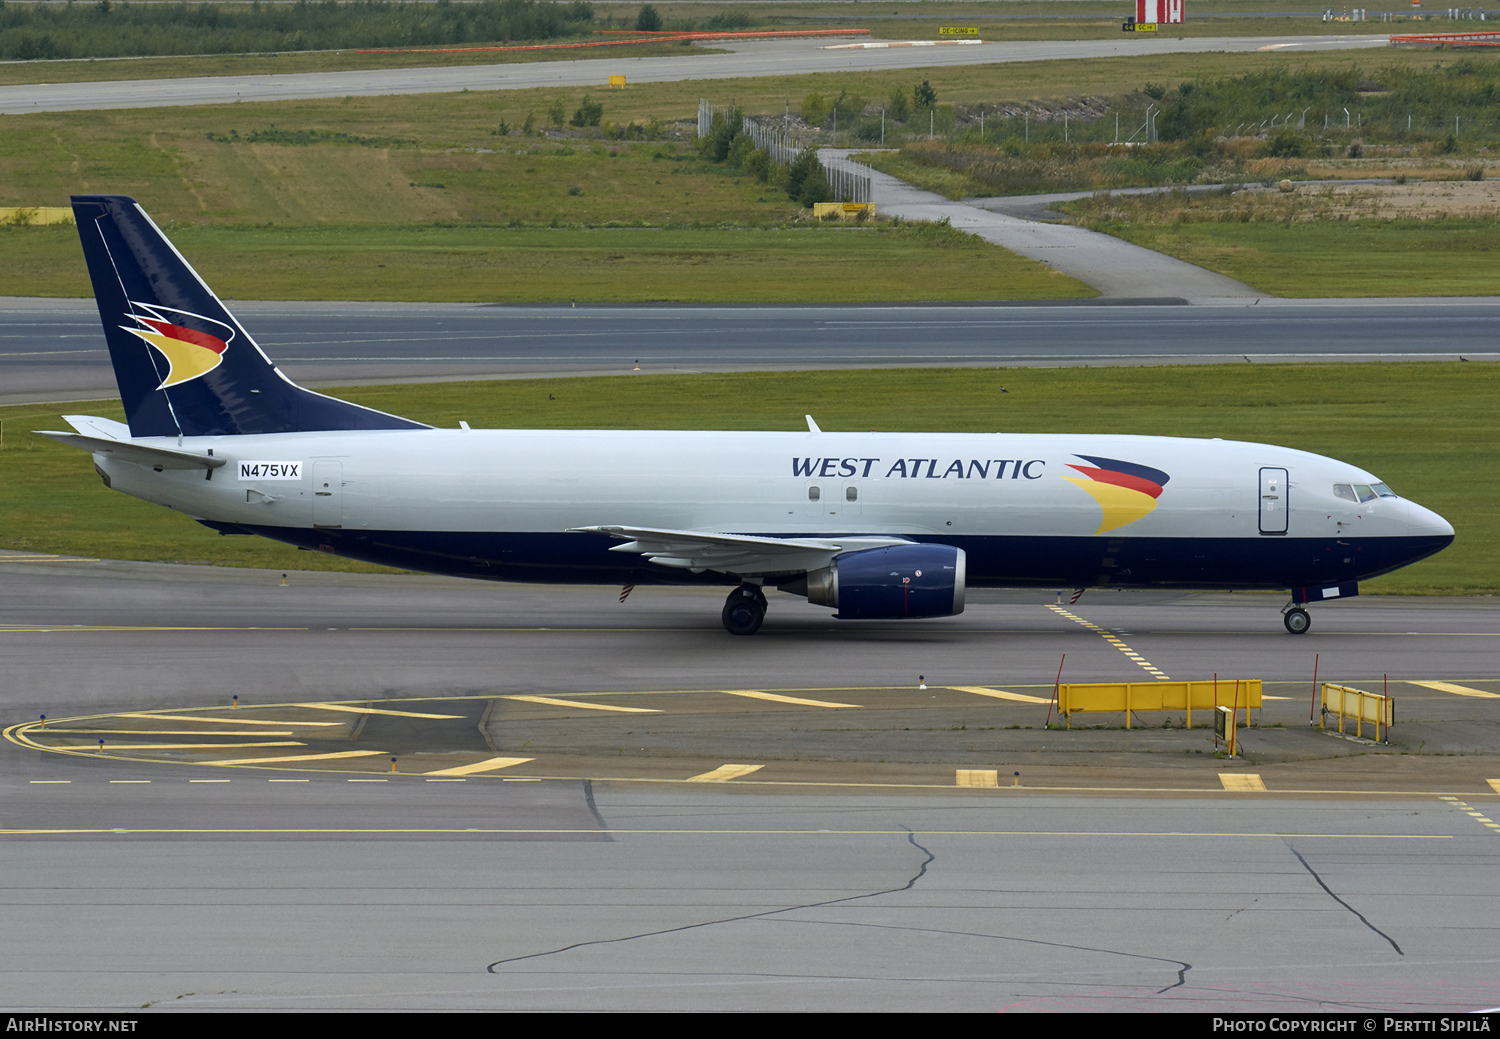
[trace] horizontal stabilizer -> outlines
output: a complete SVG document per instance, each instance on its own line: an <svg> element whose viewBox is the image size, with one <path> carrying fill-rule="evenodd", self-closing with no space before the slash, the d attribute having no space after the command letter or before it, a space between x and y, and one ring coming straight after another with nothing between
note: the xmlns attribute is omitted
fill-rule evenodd
<svg viewBox="0 0 1500 1039"><path fill-rule="evenodd" d="M33 431L56 441L95 453L106 454L127 461L157 469L213 469L225 465L225 459L179 449L145 445L134 442L87 436L76 433L53 431Z"/></svg>

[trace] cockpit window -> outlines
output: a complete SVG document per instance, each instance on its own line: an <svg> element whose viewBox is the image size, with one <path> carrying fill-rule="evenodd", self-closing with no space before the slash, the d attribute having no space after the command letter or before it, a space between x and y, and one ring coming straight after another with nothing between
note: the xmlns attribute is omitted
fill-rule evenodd
<svg viewBox="0 0 1500 1039"><path fill-rule="evenodd" d="M1399 497L1384 483L1376 483L1369 485L1333 484L1333 490L1335 497L1352 502L1365 503L1373 500L1378 497L1387 498L1395 498Z"/></svg>

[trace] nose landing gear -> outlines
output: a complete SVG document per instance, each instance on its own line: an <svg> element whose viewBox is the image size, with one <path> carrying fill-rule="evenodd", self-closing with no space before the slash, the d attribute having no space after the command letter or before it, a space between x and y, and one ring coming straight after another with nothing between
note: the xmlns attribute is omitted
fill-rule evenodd
<svg viewBox="0 0 1500 1039"><path fill-rule="evenodd" d="M1289 633L1298 635L1306 633L1310 629L1311 623L1310 615L1303 607L1290 605L1282 610L1285 628Z"/></svg>
<svg viewBox="0 0 1500 1039"><path fill-rule="evenodd" d="M725 628L730 634L747 636L756 633L763 622L767 606L767 601L761 589L755 585L744 584L734 590L727 598L721 616Z"/></svg>

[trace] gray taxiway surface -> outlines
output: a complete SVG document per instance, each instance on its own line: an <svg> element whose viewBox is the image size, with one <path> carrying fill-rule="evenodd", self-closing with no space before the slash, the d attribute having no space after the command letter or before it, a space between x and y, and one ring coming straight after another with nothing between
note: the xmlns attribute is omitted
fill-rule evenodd
<svg viewBox="0 0 1500 1039"><path fill-rule="evenodd" d="M193 728L194 708L217 706L212 729L257 726L288 701L337 719L329 701L399 698L376 708L448 714L466 696L512 704L486 715L491 751L530 760L461 782L367 766L256 769L128 759L142 751L66 755L0 744L0 865L8 895L0 909L0 999L8 1008L695 1009L1460 1011L1498 1004L1494 802L1497 609L1444 600L1356 600L1320 608L1309 636L1283 634L1272 597L1089 594L1067 611L1107 627L1172 676L1251 671L1273 683L1252 762L1217 761L1204 730L1063 733L1037 728L1039 704L962 694L965 685L1039 691L1066 652L1068 678L1118 677L1136 666L1037 592L982 593L962 617L919 625L842 625L793 598L778 595L761 636L735 640L717 627L718 592L641 588L623 605L610 590L501 587L425 578L265 572L46 559L0 554L0 637L6 664L5 719L122 730L153 724ZM1371 748L1308 732L1306 694L1315 652L1325 677L1369 684L1387 671L1399 690L1402 747ZM388 714L346 739L351 748L451 724ZM608 693L594 702L652 704L651 717L504 699ZM1015 767L1030 787L958 788L953 769ZM865 704L841 709L746 699L716 690L795 689L805 698ZM761 764L760 771L728 782L687 782L705 761ZM594 782L548 770L588 742ZM1220 772L1262 775L1268 793L1223 791ZM1422 736L1469 752L1434 755L1414 744ZM1413 686L1434 678L1468 694Z"/></svg>
<svg viewBox="0 0 1500 1039"><path fill-rule="evenodd" d="M238 102L571 86L603 86L609 74L625 74L631 83L705 80L813 73L996 64L1023 61L1111 57L1154 53L1277 50L1354 50L1389 46L1386 36L1269 36L1177 39L1143 38L1084 41L1026 41L977 45L866 50L827 49L827 40L794 40L736 43L725 46L732 53L491 65L83 83L0 86L0 113L17 114L32 112L217 104Z"/></svg>
<svg viewBox="0 0 1500 1039"><path fill-rule="evenodd" d="M1494 330L1500 299L1311 301L1263 300L1211 306L1028 306L904 305L841 307L500 307L465 304L367 304L236 302L228 304L269 355L295 379L314 385L631 372L666 372L900 366L968 366L1183 363L1496 358ZM114 397L116 392L96 308L91 300L44 300L0 298L0 404Z"/></svg>

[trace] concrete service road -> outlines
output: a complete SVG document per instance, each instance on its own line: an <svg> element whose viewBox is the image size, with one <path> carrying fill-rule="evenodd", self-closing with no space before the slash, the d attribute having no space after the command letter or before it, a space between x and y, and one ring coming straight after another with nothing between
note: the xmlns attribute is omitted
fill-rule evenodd
<svg viewBox="0 0 1500 1039"><path fill-rule="evenodd" d="M1500 300L1400 300L1300 301L1265 299L1213 306L985 305L749 307L499 307L465 304L228 303L266 351L293 379L316 386L452 379L630 373L637 359L645 372L780 370L851 367L1123 364L1495 358L1493 326ZM0 404L114 397L117 391L93 301L10 299L0 300Z"/></svg>
<svg viewBox="0 0 1500 1039"><path fill-rule="evenodd" d="M729 44L731 53L489 65L61 84L0 86L0 113L114 109L303 99L549 87L605 86L608 74L625 74L631 83L667 82L914 68L935 68L1046 60L1094 58L1160 53L1244 52L1262 50L1354 50L1388 46L1388 36L1274 36L1177 39L1136 34L1127 39L1083 41L1027 41L966 46L869 50L830 49L823 40L786 40Z"/></svg>
<svg viewBox="0 0 1500 1039"><path fill-rule="evenodd" d="M1319 607L1309 636L1283 634L1274 597L1093 593L1060 610L1041 592L983 592L961 618L917 624L840 625L820 609L777 595L762 635L737 640L717 628L718 592L640 588L622 605L611 589L490 586L438 578L292 573L119 563L0 554L0 645L6 661L0 770L0 867L7 882L0 998L9 1009L859 1009L1464 1011L1500 1003L1492 877L1497 861L1494 645L1500 613L1466 601L1361 599ZM1144 674L1131 657L1074 617L1102 628L1172 677L1252 672L1270 683L1248 761L1216 760L1204 729L1042 730L1040 714L1061 653L1074 680ZM1312 654L1327 678L1370 686L1386 671L1401 703L1392 747L1350 743L1306 729ZM489 768L410 770L436 755ZM264 761L337 752L344 760Z"/></svg>

